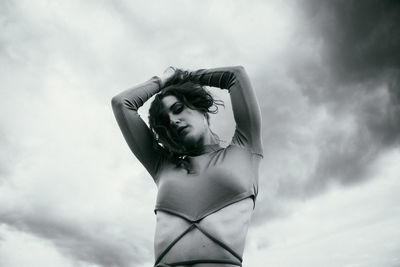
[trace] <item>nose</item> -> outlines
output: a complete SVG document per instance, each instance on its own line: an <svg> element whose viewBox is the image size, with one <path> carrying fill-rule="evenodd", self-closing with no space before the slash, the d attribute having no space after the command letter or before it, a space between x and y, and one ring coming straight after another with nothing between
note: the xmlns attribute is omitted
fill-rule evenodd
<svg viewBox="0 0 400 267"><path fill-rule="evenodd" d="M178 126L181 124L181 121L179 117L172 115L170 115L170 125L176 128Z"/></svg>

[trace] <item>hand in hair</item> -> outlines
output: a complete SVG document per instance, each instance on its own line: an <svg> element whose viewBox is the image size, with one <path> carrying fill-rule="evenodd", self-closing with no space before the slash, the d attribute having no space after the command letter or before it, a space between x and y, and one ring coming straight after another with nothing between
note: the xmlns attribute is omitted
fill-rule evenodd
<svg viewBox="0 0 400 267"><path fill-rule="evenodd" d="M168 80L164 85L164 87L170 86L170 85L183 83L187 81L188 81L190 71L189 73L189 71L173 67L168 67L164 73L168 73L173 75L168 77L170 78Z"/></svg>
<svg viewBox="0 0 400 267"><path fill-rule="evenodd" d="M172 67L168 67L159 78L160 86L162 89L172 83L170 82L175 79L176 73L176 69Z"/></svg>

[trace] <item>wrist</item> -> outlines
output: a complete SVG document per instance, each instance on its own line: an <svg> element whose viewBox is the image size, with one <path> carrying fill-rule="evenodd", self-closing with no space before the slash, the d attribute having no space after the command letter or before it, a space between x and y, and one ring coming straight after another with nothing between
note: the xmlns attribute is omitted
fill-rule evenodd
<svg viewBox="0 0 400 267"><path fill-rule="evenodd" d="M157 76L153 76L150 80L158 85L159 89L162 89L164 84L161 78Z"/></svg>

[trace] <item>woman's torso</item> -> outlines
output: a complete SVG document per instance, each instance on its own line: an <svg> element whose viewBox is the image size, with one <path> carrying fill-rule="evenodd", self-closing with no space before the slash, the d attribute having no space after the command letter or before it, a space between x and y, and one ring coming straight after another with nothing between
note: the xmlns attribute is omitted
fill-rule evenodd
<svg viewBox="0 0 400 267"><path fill-rule="evenodd" d="M156 205L157 219L157 226L155 238L155 249L156 263L167 263L188 262L178 266L212 267L211 263L204 264L207 260L212 261L216 267L241 265L241 258L243 253L246 235L257 192L258 168L260 157L241 147L231 145L226 148L215 147L200 156L192 156L187 159L191 166L188 171L171 164L165 164L160 173L157 182L159 188ZM219 264L215 265L215 260L221 260Z"/></svg>
<svg viewBox="0 0 400 267"><path fill-rule="evenodd" d="M245 199L234 203L204 218L199 224L209 233L219 240L221 240L242 257L244 249L246 237L254 204L252 198ZM163 262L176 262L185 259L199 259L220 257L222 254L226 258L235 260L233 256L226 250L215 243L199 231L191 231L179 240L167 255L164 257ZM157 258L165 247L169 245L174 239L188 227L188 222L181 218L162 211L157 211L157 222L154 245L155 251L155 257ZM211 267L215 266L222 267L231 267L237 265L227 264L221 264L213 265L205 263L190 265L190 267Z"/></svg>

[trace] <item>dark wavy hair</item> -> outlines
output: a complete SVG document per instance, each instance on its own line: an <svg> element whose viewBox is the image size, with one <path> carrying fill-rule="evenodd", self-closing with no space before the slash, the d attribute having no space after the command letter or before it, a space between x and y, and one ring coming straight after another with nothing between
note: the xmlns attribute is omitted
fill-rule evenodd
<svg viewBox="0 0 400 267"><path fill-rule="evenodd" d="M171 159L177 159L185 155L187 152L185 148L170 131L170 124L168 114L166 114L163 106L162 99L167 96L174 96L188 108L199 111L205 115L209 125L209 113L214 114L218 112L218 106L224 106L223 101L214 99L210 92L207 91L204 87L192 82L183 79L177 83L169 85L163 88L161 92L156 95L154 100L151 104L149 111L149 120L150 128L154 136L156 148L167 154ZM215 137L219 140L218 136L213 133Z"/></svg>

